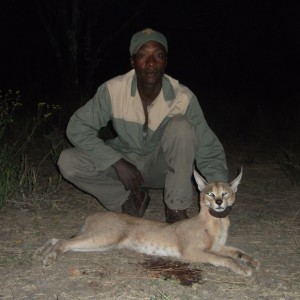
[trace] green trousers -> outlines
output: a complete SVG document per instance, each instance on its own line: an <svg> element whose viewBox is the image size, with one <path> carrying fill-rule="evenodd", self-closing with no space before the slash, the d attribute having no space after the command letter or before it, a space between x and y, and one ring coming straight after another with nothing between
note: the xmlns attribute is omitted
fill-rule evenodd
<svg viewBox="0 0 300 300"><path fill-rule="evenodd" d="M124 153L123 158L134 164L140 171L144 179L143 187L150 188L159 188L164 189L164 203L171 209L185 209L191 206L193 194L192 177L193 167L195 156L196 139L194 129L191 123L183 116L176 116L170 119L166 126L160 142L155 150L146 156L142 157L133 153L127 154ZM118 178L113 167L110 167L106 170L100 172L95 169L95 158L89 153L77 148L64 149L59 158L58 165L60 170L64 178L81 190L96 197L101 204L106 208L113 211L120 211L121 206L128 197L130 192L126 190Z"/></svg>

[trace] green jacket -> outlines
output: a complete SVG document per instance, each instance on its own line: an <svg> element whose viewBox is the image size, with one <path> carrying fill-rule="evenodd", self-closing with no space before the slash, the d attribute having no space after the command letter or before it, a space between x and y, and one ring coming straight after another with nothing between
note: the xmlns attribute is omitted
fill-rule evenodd
<svg viewBox="0 0 300 300"><path fill-rule="evenodd" d="M169 119L178 114L184 115L194 126L197 138L196 161L197 167L209 182L218 180L227 181L228 177L224 149L216 136L209 127L205 119L201 108L195 95L186 87L168 75L164 75L162 90L154 102L148 108L148 126L147 133L143 132L143 126L145 122L145 117L140 97L138 92L135 71L132 70L125 74L114 78L106 82L99 87L94 97L74 113L69 122L67 129L67 135L71 143L75 146L91 153L96 157L96 168L100 171L104 170L123 157L123 153L134 153L141 157L153 151L161 139L164 128ZM114 139L105 142L98 137L99 129L107 125L110 119L118 136Z"/></svg>

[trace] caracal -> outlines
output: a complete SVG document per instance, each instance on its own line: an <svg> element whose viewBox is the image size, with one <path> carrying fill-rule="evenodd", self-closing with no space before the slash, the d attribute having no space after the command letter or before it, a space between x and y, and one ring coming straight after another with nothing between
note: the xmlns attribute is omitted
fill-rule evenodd
<svg viewBox="0 0 300 300"><path fill-rule="evenodd" d="M125 248L149 255L169 257L188 262L197 263L207 263L217 266L227 267L238 274L252 276L252 268L259 268L259 262L241 250L225 245L227 238L230 221L228 215L235 201L235 195L242 176L242 169L240 173L231 183L220 182L208 183L194 170L194 176L200 192L200 213L193 217L172 224L139 218L120 213L110 212L98 212L88 217L78 234L71 239L61 240L54 238L49 240L35 252L35 256L39 255L43 256L43 266L49 266L56 260L59 254L71 251L87 252L92 251L104 251L117 248L121 249Z"/></svg>

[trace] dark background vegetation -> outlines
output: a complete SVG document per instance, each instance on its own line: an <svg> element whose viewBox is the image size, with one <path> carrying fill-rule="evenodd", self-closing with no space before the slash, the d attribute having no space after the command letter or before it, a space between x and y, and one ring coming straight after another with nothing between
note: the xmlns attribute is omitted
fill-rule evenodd
<svg viewBox="0 0 300 300"><path fill-rule="evenodd" d="M197 96L211 126L220 133L228 132L235 136L246 136L254 133L296 131L300 129L299 118L300 111L299 70L300 31L299 5L286 1L237 1L207 0L201 1L121 0L0 0L0 35L1 39L0 54L0 89L20 90L27 109L34 109L37 102L44 101L51 104L60 104L62 108L60 124L64 126L75 109L86 102L95 92L97 87L106 80L129 70L129 42L132 34L146 27L151 27L162 32L167 36L169 44L169 64L167 73L189 87Z"/></svg>

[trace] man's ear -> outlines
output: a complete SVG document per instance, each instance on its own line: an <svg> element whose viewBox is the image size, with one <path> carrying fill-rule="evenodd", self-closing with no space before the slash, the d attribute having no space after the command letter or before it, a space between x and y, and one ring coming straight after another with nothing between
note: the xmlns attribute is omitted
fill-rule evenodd
<svg viewBox="0 0 300 300"><path fill-rule="evenodd" d="M134 60L132 55L130 58L130 64L133 69L134 69Z"/></svg>

